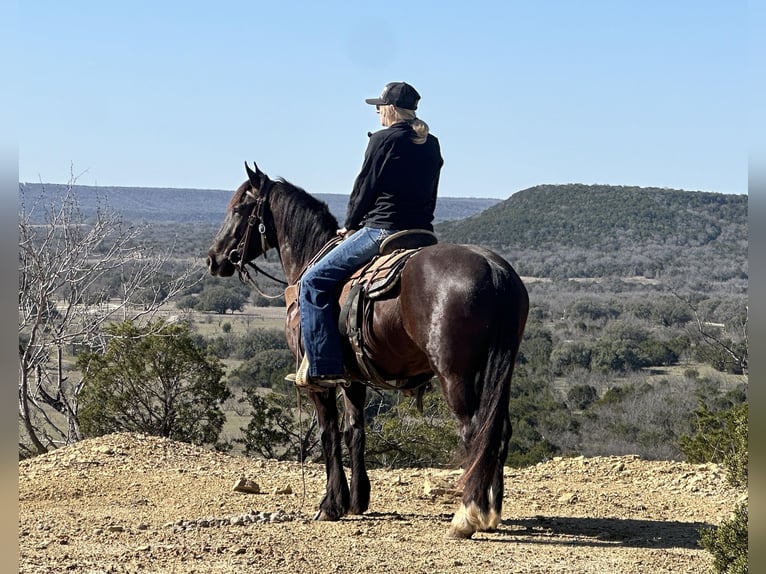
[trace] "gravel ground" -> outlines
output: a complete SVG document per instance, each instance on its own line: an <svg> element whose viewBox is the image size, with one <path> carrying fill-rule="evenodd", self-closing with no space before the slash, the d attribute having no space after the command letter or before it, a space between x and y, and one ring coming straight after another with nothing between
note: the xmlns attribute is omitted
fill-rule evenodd
<svg viewBox="0 0 766 574"><path fill-rule="evenodd" d="M19 544L21 573L197 573L296 572L479 573L698 573L711 570L712 556L698 545L700 525L718 525L747 493L727 485L725 469L718 465L641 460L634 456L556 459L524 469L507 468L503 519L497 532L476 534L468 541L446 540L445 534L458 500L455 485L460 472L431 469L373 470L370 511L332 523L311 521L324 489L324 466L257 460L221 454L157 437L120 433L86 441L19 463ZM238 483L251 492L235 492Z"/></svg>

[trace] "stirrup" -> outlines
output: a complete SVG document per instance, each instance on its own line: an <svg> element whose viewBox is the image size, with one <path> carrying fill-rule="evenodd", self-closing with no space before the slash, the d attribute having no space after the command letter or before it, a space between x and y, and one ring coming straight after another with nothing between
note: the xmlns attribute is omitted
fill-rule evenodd
<svg viewBox="0 0 766 574"><path fill-rule="evenodd" d="M285 378L286 381L291 382L298 388L313 391L323 391L334 388L338 386L348 386L348 381L341 377L329 379L313 378L308 374L309 368L309 362L305 354L296 373L290 373Z"/></svg>

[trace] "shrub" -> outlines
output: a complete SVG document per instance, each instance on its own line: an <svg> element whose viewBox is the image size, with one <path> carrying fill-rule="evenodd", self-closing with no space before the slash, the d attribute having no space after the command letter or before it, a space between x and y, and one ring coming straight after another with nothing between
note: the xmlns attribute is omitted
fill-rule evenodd
<svg viewBox="0 0 766 574"><path fill-rule="evenodd" d="M207 444L216 445L225 420L221 405L229 396L229 390L223 382L223 367L217 359L205 355L195 343L186 325L169 325L159 322L142 327L129 321L111 326L108 330L110 337L105 354L86 352L77 357L78 367L85 373L87 383L80 397L80 425L84 436L95 436L122 431L142 432L200 445Z"/></svg>
<svg viewBox="0 0 766 574"><path fill-rule="evenodd" d="M745 403L717 412L711 410L702 400L694 412L695 430L693 434L682 436L679 441L681 449L688 461L693 463L714 462L723 463L728 469L730 482L737 487L746 484L748 459L748 405Z"/></svg>
<svg viewBox="0 0 766 574"><path fill-rule="evenodd" d="M317 417L309 403L303 406L306 411L305 416L311 421L307 424L302 424L293 414L297 399L294 393L280 393L270 392L263 395L254 386L246 389L246 397L241 399L241 402L249 402L251 409L250 413L251 419L246 428L241 428L244 437L235 441L243 444L246 456L260 456L268 459L289 460L316 460L321 454L316 431Z"/></svg>
<svg viewBox="0 0 766 574"><path fill-rule="evenodd" d="M398 401L388 410L381 409L381 413L368 421L367 448L367 460L372 466L405 467L442 466L453 462L458 446L458 438L455 420L441 394L430 392L423 397L423 413L418 412L415 399L397 396Z"/></svg>
<svg viewBox="0 0 766 574"><path fill-rule="evenodd" d="M570 388L567 394L567 405L570 410L582 410L587 408L598 399L598 393L594 386L588 385L577 385L571 388Z"/></svg>
<svg viewBox="0 0 766 574"><path fill-rule="evenodd" d="M720 574L747 574L748 570L748 507L746 503L736 505L732 519L722 522L718 528L704 528L701 532L700 542L704 548L714 555L714 570Z"/></svg>
<svg viewBox="0 0 766 574"><path fill-rule="evenodd" d="M693 436L684 436L681 441L682 450L691 462L722 462L728 470L727 478L732 485L742 487L747 486L748 464L748 404L744 403L716 412L710 410L705 403L701 402L699 408L695 411L697 431ZM736 506L731 520L722 522L718 528L703 528L700 533L702 546L714 555L714 570L721 574L746 574L748 570L748 511L747 502Z"/></svg>
<svg viewBox="0 0 766 574"><path fill-rule="evenodd" d="M554 375L560 375L568 373L578 368L589 369L591 365L591 350L589 346L584 343L578 342L573 342L556 347L551 354L550 359Z"/></svg>
<svg viewBox="0 0 766 574"><path fill-rule="evenodd" d="M259 387L275 389L281 388L286 374L296 369L295 360L291 352L285 349L268 349L259 352L252 358L245 361L236 368L230 375L230 384L234 387L240 387L245 389L253 387Z"/></svg>
<svg viewBox="0 0 766 574"><path fill-rule="evenodd" d="M236 342L236 347L232 350L236 359L248 359L254 357L259 353L266 350L281 349L287 350L288 346L285 336L284 331L279 329L251 329Z"/></svg>

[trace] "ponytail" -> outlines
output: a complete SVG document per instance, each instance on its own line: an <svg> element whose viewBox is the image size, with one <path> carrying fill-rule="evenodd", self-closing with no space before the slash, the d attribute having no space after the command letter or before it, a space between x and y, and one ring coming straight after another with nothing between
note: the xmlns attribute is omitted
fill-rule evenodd
<svg viewBox="0 0 766 574"><path fill-rule="evenodd" d="M379 111L384 120L384 125L389 126L400 121L405 121L410 125L415 133L412 141L417 144L424 144L429 133L429 126L422 120L416 117L415 111L407 109L395 107L391 105L381 105Z"/></svg>

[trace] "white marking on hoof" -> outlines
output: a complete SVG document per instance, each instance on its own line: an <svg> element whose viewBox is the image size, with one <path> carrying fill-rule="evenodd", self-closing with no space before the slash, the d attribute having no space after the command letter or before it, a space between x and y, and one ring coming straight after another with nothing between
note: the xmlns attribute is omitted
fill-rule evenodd
<svg viewBox="0 0 766 574"><path fill-rule="evenodd" d="M461 503L460 507L454 516L447 534L447 538L454 539L465 539L470 538L477 529L477 521L476 516L478 508L473 502L466 508L465 504Z"/></svg>

